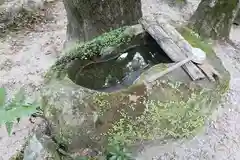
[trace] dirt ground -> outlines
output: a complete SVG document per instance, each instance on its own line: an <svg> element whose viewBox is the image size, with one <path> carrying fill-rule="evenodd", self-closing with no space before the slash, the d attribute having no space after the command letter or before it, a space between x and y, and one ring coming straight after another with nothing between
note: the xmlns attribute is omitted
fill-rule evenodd
<svg viewBox="0 0 240 160"><path fill-rule="evenodd" d="M227 44L222 44L218 43L214 45L215 51L231 74L231 82L230 89L219 108L212 119L206 125L206 129L201 133L192 139L185 141L174 142L165 144L158 144L150 146L145 146L137 158L139 160L149 160L153 159L166 160L174 159L179 160L184 160L189 159L198 160L223 160L227 159L229 160L240 159L240 108L238 105L240 101L240 51ZM43 76L46 71L54 62L61 52L65 38L66 24L66 17L63 4L59 0L52 8L54 20L47 23L40 24L33 30L23 30L16 33L12 33L6 37L0 39L0 87L6 87L9 97L23 85L30 97L34 96L32 94L40 89L43 81ZM160 15L174 23L180 23L185 22L194 11L198 4L199 0L190 0L189 4L183 8L175 7L167 4L160 0L143 0L143 9L144 15L151 14L155 14ZM14 132L16 133L9 138L4 127L0 127L0 159L7 160L20 149L33 126L27 119L23 119L19 124L14 126ZM231 33L231 38L235 43L240 45L240 28L234 26Z"/></svg>
<svg viewBox="0 0 240 160"><path fill-rule="evenodd" d="M0 87L6 88L9 96L16 92L20 87L24 86L29 97L34 97L33 93L37 92L40 88L42 84L43 76L47 69L54 63L56 59L61 53L61 52L65 38L66 24L66 17L63 4L60 1L53 5L52 8L54 20L46 23L39 24L32 30L22 30L16 33L12 33L4 38L0 39ZM20 149L33 126L27 119L23 119L18 125L15 125L14 130L15 134L10 137L8 136L4 126L0 127L0 159L7 160L18 150Z"/></svg>

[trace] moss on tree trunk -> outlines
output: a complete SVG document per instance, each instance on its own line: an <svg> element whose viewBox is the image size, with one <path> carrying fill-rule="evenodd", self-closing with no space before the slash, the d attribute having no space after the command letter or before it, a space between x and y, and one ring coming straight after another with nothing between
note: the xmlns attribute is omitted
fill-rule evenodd
<svg viewBox="0 0 240 160"><path fill-rule="evenodd" d="M142 16L141 7L141 0L63 0L67 14L68 21L67 28L67 41L88 41L101 34L104 32L108 32L109 30L118 28L127 25L132 25L137 23L138 19Z"/></svg>
<svg viewBox="0 0 240 160"><path fill-rule="evenodd" d="M214 39L223 38L228 38L229 36L230 30L237 11L238 9L239 0L202 0L193 16L191 18L189 23L189 27L203 37L210 37Z"/></svg>
<svg viewBox="0 0 240 160"><path fill-rule="evenodd" d="M235 24L240 25L240 10L238 8L238 11L235 17L234 22Z"/></svg>

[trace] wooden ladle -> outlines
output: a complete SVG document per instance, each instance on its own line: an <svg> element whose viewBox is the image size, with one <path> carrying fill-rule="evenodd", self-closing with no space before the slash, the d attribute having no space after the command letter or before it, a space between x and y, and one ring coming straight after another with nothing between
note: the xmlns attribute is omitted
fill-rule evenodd
<svg viewBox="0 0 240 160"><path fill-rule="evenodd" d="M198 48L193 48L192 51L193 55L192 56L185 59L179 62L163 71L152 76L146 79L148 80L145 81L150 82L152 82L161 77L176 69L180 67L186 63L190 61L193 61L195 63L200 64L204 63L205 59L206 61L206 56L205 52Z"/></svg>

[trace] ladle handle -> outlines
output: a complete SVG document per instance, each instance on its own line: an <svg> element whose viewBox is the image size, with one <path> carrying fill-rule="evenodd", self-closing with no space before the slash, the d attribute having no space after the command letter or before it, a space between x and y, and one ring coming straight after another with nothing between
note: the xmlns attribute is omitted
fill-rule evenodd
<svg viewBox="0 0 240 160"><path fill-rule="evenodd" d="M194 57L190 57L186 59L179 62L163 71L155 75L154 75L148 79L147 78L147 82L152 82L168 73L180 67L186 63L192 60L193 58Z"/></svg>

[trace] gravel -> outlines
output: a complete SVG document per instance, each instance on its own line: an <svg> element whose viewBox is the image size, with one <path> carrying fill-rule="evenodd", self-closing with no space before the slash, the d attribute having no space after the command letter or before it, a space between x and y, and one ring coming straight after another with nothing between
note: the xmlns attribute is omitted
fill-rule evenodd
<svg viewBox="0 0 240 160"><path fill-rule="evenodd" d="M0 87L3 87L7 89L8 97L12 96L19 88L23 86L26 90L27 94L30 98L34 98L33 93L37 93L41 86L43 82L43 76L49 67L54 63L56 59L61 53L61 52L65 38L66 22L66 17L63 4L59 1L54 4L51 13L53 14L54 20L47 23L39 24L32 30L23 30L16 33L12 33L4 38L0 39ZM19 150L26 140L28 136L34 125L29 122L28 119L22 119L19 124L15 125L13 130L15 134L9 137L4 126L0 127L0 160L7 160Z"/></svg>

